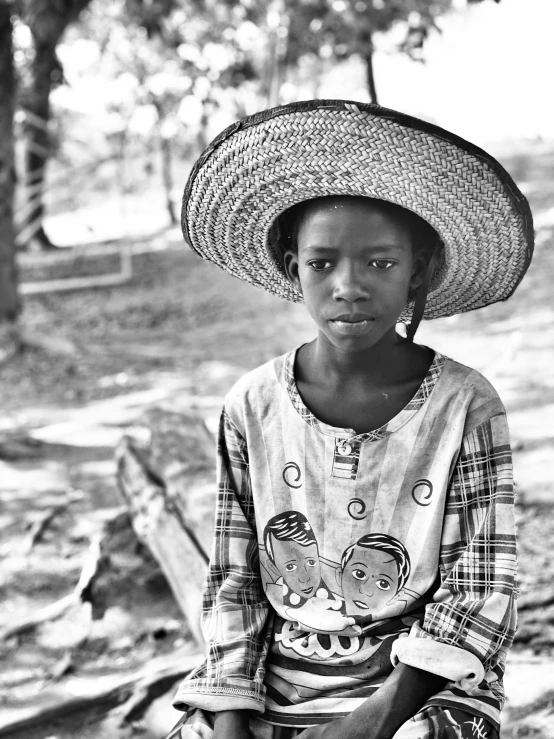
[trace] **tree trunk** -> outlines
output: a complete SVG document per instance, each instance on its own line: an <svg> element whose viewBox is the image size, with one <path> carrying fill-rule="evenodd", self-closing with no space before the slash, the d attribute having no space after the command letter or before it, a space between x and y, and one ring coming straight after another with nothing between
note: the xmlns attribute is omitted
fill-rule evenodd
<svg viewBox="0 0 554 739"><path fill-rule="evenodd" d="M43 187L45 170L50 152L48 136L48 126L50 114L49 98L52 86L54 71L60 67L56 55L56 48L67 26L76 20L81 12L91 0L32 0L25 4L24 20L29 26L33 39L35 54L31 70L31 86L24 104L26 115L24 133L26 140L25 165L25 183L27 191L26 207L18 240L19 245L27 246L34 240L42 248L54 248L43 229Z"/></svg>
<svg viewBox="0 0 554 739"><path fill-rule="evenodd" d="M171 168L171 140L160 134L160 141L162 160L162 175L166 201L166 206L171 225L174 226L179 222L175 211L175 207L172 200L173 180Z"/></svg>
<svg viewBox="0 0 554 739"><path fill-rule="evenodd" d="M275 34L271 33L267 43L266 67L264 73L265 80L264 81L266 104L266 108L271 108L276 106L278 97L276 79L278 72L277 65L278 63L276 53L276 43Z"/></svg>
<svg viewBox="0 0 554 739"><path fill-rule="evenodd" d="M24 133L25 137L25 186L27 191L25 216L22 221L20 235L20 245L26 247L35 241L40 248L47 249L54 248L43 229L44 208L43 203L45 170L49 155L48 123L50 115L49 97L52 85L52 75L57 65L56 53L55 52L57 41L35 42L35 55L32 66L32 85L25 103L26 120Z"/></svg>
<svg viewBox="0 0 554 739"><path fill-rule="evenodd" d="M0 2L0 99L2 103L0 107L0 353L2 353L1 334L12 329L20 310L20 305L17 288L17 274L15 258L15 238L13 222L13 207L15 184L14 146L13 135L13 122L15 103L15 81L13 63L11 6Z"/></svg>
<svg viewBox="0 0 554 739"><path fill-rule="evenodd" d="M373 59L374 49L370 40L364 59L366 66L366 71L367 81L370 98L371 103L378 104L378 101L376 88L374 74Z"/></svg>

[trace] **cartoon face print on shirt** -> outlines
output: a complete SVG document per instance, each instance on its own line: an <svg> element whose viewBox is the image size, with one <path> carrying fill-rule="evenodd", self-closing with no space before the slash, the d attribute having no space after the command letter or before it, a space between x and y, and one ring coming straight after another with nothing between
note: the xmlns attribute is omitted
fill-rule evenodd
<svg viewBox="0 0 554 739"><path fill-rule="evenodd" d="M276 595L275 589L279 588L277 603L281 602L284 614L300 628L336 633L342 633L346 629L353 629L356 634L360 630L354 626L354 619L346 617L342 611L342 598L330 590L322 577L322 565L317 541L311 525L303 513L289 510L276 515L269 520L264 530L264 544L267 555L265 566L267 570L274 579L273 583L266 583L264 587L268 596Z"/></svg>
<svg viewBox="0 0 554 739"><path fill-rule="evenodd" d="M315 594L321 583L321 567L318 546L313 530L308 520L302 513L295 511L287 511L270 518L264 530L264 544L268 557L267 565L270 572L278 578L282 578L283 584L293 593L303 599L311 598Z"/></svg>
<svg viewBox="0 0 554 739"><path fill-rule="evenodd" d="M408 552L401 542L389 535L376 533L363 536L345 550L342 556L339 578L341 582L345 613L349 616L374 617L393 600L405 585L410 573L410 560Z"/></svg>

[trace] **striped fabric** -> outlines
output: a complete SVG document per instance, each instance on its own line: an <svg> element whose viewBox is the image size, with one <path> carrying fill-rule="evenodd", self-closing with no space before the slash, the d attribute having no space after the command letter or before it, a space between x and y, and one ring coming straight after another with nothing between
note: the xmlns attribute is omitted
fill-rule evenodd
<svg viewBox="0 0 554 739"><path fill-rule="evenodd" d="M207 659L181 684L174 704L182 710L254 709L265 721L284 726L299 727L328 721L351 712L380 686L392 669L391 650L399 635L404 636L402 653L414 664L449 678L446 687L426 704L465 710L499 725L505 656L515 632L516 558L511 457L504 409L493 388L479 373L437 354L414 399L384 427L365 434L329 426L316 419L304 405L294 382L294 351L246 375L227 396L219 431L219 494L214 541L203 607L203 626L207 644ZM480 678L472 680L464 672L468 663ZM421 639L430 640L421 664Z"/></svg>
<svg viewBox="0 0 554 739"><path fill-rule="evenodd" d="M451 737L458 739L499 739L497 730L487 721L480 717L476 717L467 712L455 709L432 706L425 708L404 724L394 736L394 739L444 739ZM166 739L213 739L214 731L214 714L205 712L200 709L194 709L179 720ZM295 739L303 730L302 728L288 727L268 724L256 716L250 716L249 724L250 739Z"/></svg>

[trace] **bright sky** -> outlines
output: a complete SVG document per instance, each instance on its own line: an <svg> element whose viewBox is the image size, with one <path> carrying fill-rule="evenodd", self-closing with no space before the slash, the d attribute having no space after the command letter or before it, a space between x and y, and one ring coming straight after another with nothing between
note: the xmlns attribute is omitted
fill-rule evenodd
<svg viewBox="0 0 554 739"><path fill-rule="evenodd" d="M500 4L487 0L454 16L442 19L443 34L431 37L425 49L426 65L415 63L399 55L380 53L376 55L375 68L380 103L428 119L479 144L525 138L554 138L554 82L554 0L501 0ZM344 72L339 80L330 80L324 92L346 98ZM358 87L357 99L364 99L366 93Z"/></svg>

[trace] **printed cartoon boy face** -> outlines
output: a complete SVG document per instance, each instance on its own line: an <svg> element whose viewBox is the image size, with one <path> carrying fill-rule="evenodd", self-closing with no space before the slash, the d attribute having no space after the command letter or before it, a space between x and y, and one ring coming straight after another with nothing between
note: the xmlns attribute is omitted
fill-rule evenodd
<svg viewBox="0 0 554 739"><path fill-rule="evenodd" d="M340 577L346 613L350 615L367 616L377 614L392 600L405 584L410 572L410 562L408 553L404 546L395 538L384 534L370 534L360 538L357 542L346 549L342 556Z"/></svg>
<svg viewBox="0 0 554 739"><path fill-rule="evenodd" d="M283 577L283 582L295 593L304 598L309 598L313 596L321 582L321 567L317 542L310 523L304 515L296 511L288 511L272 518L267 524L264 531L264 543L268 556L268 566L276 577Z"/></svg>

